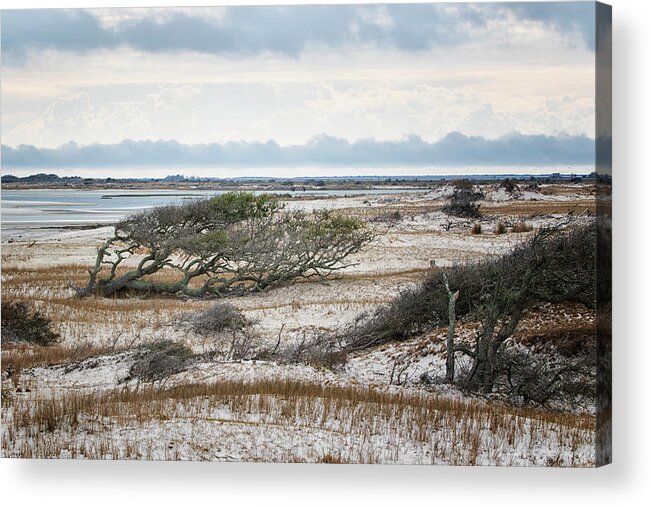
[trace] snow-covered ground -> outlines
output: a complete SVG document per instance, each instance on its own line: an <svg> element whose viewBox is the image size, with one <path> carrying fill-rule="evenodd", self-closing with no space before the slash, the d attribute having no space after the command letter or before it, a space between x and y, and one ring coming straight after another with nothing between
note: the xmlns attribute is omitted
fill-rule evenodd
<svg viewBox="0 0 651 507"><path fill-rule="evenodd" d="M588 466L594 463L594 433L589 426L589 415L572 417L522 411L467 398L453 386L439 382L425 385L419 380L424 374L441 379L444 369L444 331L351 355L343 369L335 371L304 364L287 364L275 360L220 361L201 359L168 380L163 389L187 385L256 384L275 381L355 389L348 402L336 398L337 410L332 412L327 396L247 395L252 401L238 404L223 397L166 398L135 417L84 415L72 425L69 420L47 430L17 424L18 417L35 417L44 401L61 407L77 396L98 397L136 387L134 381L124 382L138 352L131 350L105 354L76 362L23 370L18 378L3 380L3 454L7 456L296 461ZM419 281L430 269L504 253L532 233L493 234L495 224L504 220L539 227L560 222L566 216L562 213L486 216L480 220L485 234L471 234L474 221L448 218L439 209L454 190L450 185L417 194L383 195L290 201L288 209L340 209L366 218L378 234L375 241L353 259L354 265L327 282L304 282L230 300L250 321L263 346L273 346L280 336L280 348L344 327L363 311L372 311ZM96 247L111 233L110 227L83 231L27 231L22 238L2 243L2 295L28 299L54 321L66 347L89 345L132 349L148 342L165 339L186 343L198 354L214 345L177 323L179 315L209 307L213 302L169 300L72 300L68 281L83 282L84 272L94 261ZM491 185L482 206L539 201L547 203L590 202L590 191L578 187L553 196L541 190L509 192ZM374 398L375 394L405 396L407 401L394 399L352 403L350 399ZM400 218L389 221L373 221L374 216L400 209Z"/></svg>

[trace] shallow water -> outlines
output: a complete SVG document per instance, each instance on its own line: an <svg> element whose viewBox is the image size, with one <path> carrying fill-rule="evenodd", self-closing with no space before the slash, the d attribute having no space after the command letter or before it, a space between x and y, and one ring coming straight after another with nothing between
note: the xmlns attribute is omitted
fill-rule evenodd
<svg viewBox="0 0 651 507"><path fill-rule="evenodd" d="M222 194L224 191L134 190L4 190L1 194L1 225L4 237L10 230L17 230L62 227L77 225L104 224L112 224L129 214L145 209L160 205L180 203L185 200ZM423 191L412 189L331 190L311 190L292 192L296 196L310 195L319 196L348 196L390 194ZM268 193L283 194L291 193L286 191L273 191Z"/></svg>

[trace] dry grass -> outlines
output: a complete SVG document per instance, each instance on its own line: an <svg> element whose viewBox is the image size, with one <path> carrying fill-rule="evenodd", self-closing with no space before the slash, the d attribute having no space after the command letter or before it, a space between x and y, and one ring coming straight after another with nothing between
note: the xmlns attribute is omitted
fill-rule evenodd
<svg viewBox="0 0 651 507"><path fill-rule="evenodd" d="M112 346L100 346L89 344L84 344L76 347L60 346L52 346L48 347L38 346L26 346L18 344L7 344L2 346L2 371L14 370L14 377L18 377L21 371L36 367L57 365L77 362L89 358L124 350L124 347Z"/></svg>
<svg viewBox="0 0 651 507"><path fill-rule="evenodd" d="M318 461L319 463L330 464L344 464L349 463L343 459L338 453L334 455L330 453L327 453L321 457Z"/></svg>
<svg viewBox="0 0 651 507"><path fill-rule="evenodd" d="M59 264L61 265L30 266L11 266L3 268L3 278L10 288L15 288L27 285L36 286L66 288L70 282L77 286L85 286L88 280L88 271L91 267L90 265L70 264ZM144 280L168 283L175 281L181 278L178 271L171 269L163 269L154 274L142 278ZM120 276L132 270L134 267L120 266L116 271L116 276ZM201 286L206 277L196 277L191 286ZM98 276L107 276L110 270L105 266Z"/></svg>
<svg viewBox="0 0 651 507"><path fill-rule="evenodd" d="M533 226L525 222L518 222L512 226L512 232L515 233L525 233L530 232L533 230Z"/></svg>
<svg viewBox="0 0 651 507"><path fill-rule="evenodd" d="M580 185L570 184L568 185L558 184L541 185L540 192L545 195L582 195L587 196L596 194L597 188L595 184L587 185Z"/></svg>
<svg viewBox="0 0 651 507"><path fill-rule="evenodd" d="M358 207L340 208L332 211L347 216L354 216L365 219L369 221L375 220L383 215L399 213L404 217L406 217L438 211L442 208L443 204L441 203L434 204L430 201L424 201L420 203L414 203L391 206L378 206Z"/></svg>
<svg viewBox="0 0 651 507"><path fill-rule="evenodd" d="M48 265L30 266L11 266L3 262L2 272L3 290L18 290L28 287L38 287L47 288L53 290L65 288L69 282L79 285L83 285L87 280L89 266L77 264Z"/></svg>
<svg viewBox="0 0 651 507"><path fill-rule="evenodd" d="M338 298L322 299L314 301L310 301L303 299L290 301L285 303L261 304L249 306L245 308L248 311L263 311L283 309L288 307L294 310L299 310L306 307L324 306L333 307L336 309L349 309L361 305L374 305L385 304L392 300L388 297L379 298L375 297L360 297L355 299L347 298Z"/></svg>
<svg viewBox="0 0 651 507"><path fill-rule="evenodd" d="M98 298L94 297L76 298L68 287L69 282L82 286L86 281L87 266L69 264L54 266L16 267L2 267L2 296L18 301L26 301L53 322L53 327L64 339L64 344L70 346L91 341L97 344L103 342L113 342L116 336L122 335L122 341L128 341L145 329L156 330L164 326L176 315L183 312L202 310L208 306L209 302L195 301L185 301L178 298Z"/></svg>
<svg viewBox="0 0 651 507"><path fill-rule="evenodd" d="M418 279L423 274L429 271L429 268L411 268L411 269L388 271L380 271L360 273L349 273L340 275L339 278L343 280L362 281L376 281L379 279L385 279L398 278L402 280Z"/></svg>
<svg viewBox="0 0 651 507"><path fill-rule="evenodd" d="M593 199L583 201L521 201L502 204L482 206L481 210L484 215L491 215L510 216L558 214L564 214L571 213L580 214L588 210L593 213L596 211L596 203Z"/></svg>
<svg viewBox="0 0 651 507"><path fill-rule="evenodd" d="M103 298L97 297L75 298L67 286L69 280L81 286L85 281L86 266L72 264L49 267L19 268L7 268L3 270L3 296L19 301L27 301L53 322L53 328L64 337L65 344L71 346L75 344L91 341L97 344L106 344L112 342L115 336L121 335L123 342L139 334L152 335L165 331L174 332L168 325L181 313L201 311L211 305L211 301L187 300L175 297L119 298ZM344 296L313 300L295 300L284 302L269 302L264 298L255 298L245 305L247 311L271 311L289 307L296 309L304 307L331 307L337 310L345 310L364 305L374 305L387 302L387 297L352 298ZM426 270L412 269L397 272L350 274L341 274L333 279L341 281L376 281L380 279L394 279L416 278ZM299 284L318 284L320 281L298 281Z"/></svg>
<svg viewBox="0 0 651 507"><path fill-rule="evenodd" d="M304 454L290 446L281 454L271 448L251 449L247 459L272 461L369 462L403 462L402 448L406 446L420 454L418 462L461 464L515 464L519 455L534 455L534 448L544 441L558 450L543 456L558 465L588 465L592 463L575 461L583 449L592 445L595 417L509 408L476 401L461 401L420 393L394 393L350 386L346 387L285 380L182 385L166 389L117 390L92 394L71 393L43 399L19 399L13 402L12 411L3 413L3 451L6 456L46 458L66 456L91 458L176 459L166 448L174 429L182 427L188 420L204 429L212 428L217 439L225 426L245 433L270 432L303 435L310 432L329 436L319 449L306 450ZM201 452L186 450L193 459L211 459ZM139 438L146 440L135 445L133 428L140 428ZM166 435L161 442L160 430Z"/></svg>

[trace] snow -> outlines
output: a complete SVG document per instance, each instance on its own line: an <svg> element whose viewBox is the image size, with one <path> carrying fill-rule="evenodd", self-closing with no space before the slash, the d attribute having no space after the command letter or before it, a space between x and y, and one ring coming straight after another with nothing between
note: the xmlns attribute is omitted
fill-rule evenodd
<svg viewBox="0 0 651 507"><path fill-rule="evenodd" d="M3 455L24 455L28 445L35 449L51 449L55 457L279 461L318 461L326 458L350 462L588 466L594 463L593 433L532 420L519 421L513 443L488 427L473 427L475 448L459 446L473 420L464 419L425 428L423 439L414 438L409 419L359 418L365 407L342 409L338 416L327 414L324 400L308 400L313 414L288 416L286 399L271 396L265 410L247 411L225 403L210 403L206 400L170 401L164 405L164 416L133 420L82 420L78 428L66 427L34 436L28 429L13 429L11 422L16 405L76 393L99 394L137 386L135 381L124 383L137 352L127 351L90 358L74 364L38 367L21 372L21 393L15 393L14 407L3 407ZM250 319L263 344L273 345L281 332L281 348L328 331L339 330L363 311L373 311L404 289L414 286L430 269L432 260L440 267L506 253L529 234L471 234L472 221L451 218L436 210L455 191L452 185L442 185L424 193L296 200L287 202L287 209L339 209L380 212L385 206L410 208L397 223L372 223L379 236L370 246L350 259L354 265L342 271L339 277L325 282L305 282L230 300ZM248 360L230 362L199 360L167 381L166 387L190 384L249 383L278 379L463 401L468 398L455 387L441 381L445 370L445 329L415 339L352 354L342 371L335 372L310 365ZM106 345L117 337L141 336L135 346L160 338L185 342L200 354L213 345L174 323L180 313L196 310L215 303L161 301L161 309L146 309L146 302L133 301L133 307L143 307L133 318L111 310L108 301L92 321L74 319L84 317L82 310L69 311L67 319L57 323L67 346L83 343ZM97 246L112 232L110 227L83 231L30 229L17 241L2 243L3 285L11 283L12 270L66 266L87 266L93 262ZM503 188L484 189L487 203L539 200L588 200L585 194L548 195L527 189L510 195ZM71 294L64 284L38 287L28 282L12 290L17 295L36 300L47 313L53 300L69 298ZM559 222L564 215L528 217L526 222L537 228ZM470 341L474 329L461 327L458 337ZM501 217L485 217L480 223L493 226ZM467 367L467 359L459 358L458 368ZM425 385L420 380L424 374L434 381ZM578 220L593 220L587 215Z"/></svg>

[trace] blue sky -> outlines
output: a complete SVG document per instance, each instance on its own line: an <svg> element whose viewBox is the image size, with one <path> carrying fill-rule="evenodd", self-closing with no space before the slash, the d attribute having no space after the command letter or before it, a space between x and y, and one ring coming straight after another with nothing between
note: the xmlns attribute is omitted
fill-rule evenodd
<svg viewBox="0 0 651 507"><path fill-rule="evenodd" d="M489 171L512 172L514 167L589 166L594 160L594 6L593 2L468 4L322 5L318 6L60 10L15 10L2 12L2 173L30 173L35 169L66 168L77 174L120 176L135 166L149 167L148 173L167 174L172 167L189 167L194 175L209 175L218 168L230 167L235 176L266 166L268 174L288 166L328 174L341 167L360 168L356 173L391 172L394 167L413 174L436 173L438 167L486 166Z"/></svg>

